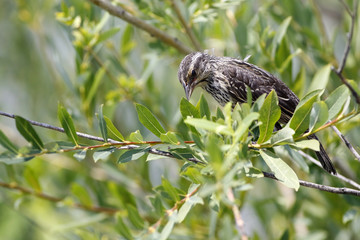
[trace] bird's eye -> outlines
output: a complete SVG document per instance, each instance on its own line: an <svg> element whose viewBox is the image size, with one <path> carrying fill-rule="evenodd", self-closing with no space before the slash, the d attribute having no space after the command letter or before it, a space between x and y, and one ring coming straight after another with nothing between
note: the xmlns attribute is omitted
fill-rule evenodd
<svg viewBox="0 0 360 240"><path fill-rule="evenodd" d="M191 77L194 77L192 78L196 77L196 71L194 70L192 70Z"/></svg>

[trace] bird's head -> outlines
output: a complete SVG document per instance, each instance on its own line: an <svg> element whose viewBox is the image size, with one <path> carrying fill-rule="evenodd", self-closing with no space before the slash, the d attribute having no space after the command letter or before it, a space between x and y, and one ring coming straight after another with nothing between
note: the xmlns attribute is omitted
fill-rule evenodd
<svg viewBox="0 0 360 240"><path fill-rule="evenodd" d="M210 70L208 64L209 59L210 55L200 52L193 52L188 55L184 58L180 64L178 72L178 77L181 84L183 85L187 99L189 100L195 87L200 86L207 84L207 80L210 74Z"/></svg>

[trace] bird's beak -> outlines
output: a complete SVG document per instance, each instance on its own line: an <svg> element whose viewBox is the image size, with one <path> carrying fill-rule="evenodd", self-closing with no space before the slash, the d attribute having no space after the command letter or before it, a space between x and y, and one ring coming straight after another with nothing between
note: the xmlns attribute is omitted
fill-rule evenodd
<svg viewBox="0 0 360 240"><path fill-rule="evenodd" d="M189 102L189 100L192 94L193 90L194 89L193 84L189 83L189 84L184 86L186 97Z"/></svg>

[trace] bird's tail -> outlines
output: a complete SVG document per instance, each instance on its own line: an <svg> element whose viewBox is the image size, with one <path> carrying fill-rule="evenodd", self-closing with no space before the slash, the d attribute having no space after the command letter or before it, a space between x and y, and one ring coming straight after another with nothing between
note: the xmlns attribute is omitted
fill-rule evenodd
<svg viewBox="0 0 360 240"><path fill-rule="evenodd" d="M316 152L317 157L321 164L324 169L328 172L332 174L336 175L336 171L333 164L332 163L330 159L323 146L315 134L308 136L308 139L315 139L319 141L320 147L320 151L316 151L315 154Z"/></svg>

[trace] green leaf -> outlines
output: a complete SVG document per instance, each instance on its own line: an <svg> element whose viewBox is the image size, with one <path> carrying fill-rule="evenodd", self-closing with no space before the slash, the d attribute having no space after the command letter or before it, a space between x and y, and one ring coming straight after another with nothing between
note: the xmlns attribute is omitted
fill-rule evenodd
<svg viewBox="0 0 360 240"><path fill-rule="evenodd" d="M103 159L103 160L107 159L108 156L113 153L116 149L117 148L108 148L110 149L105 149L94 152L93 157L95 164L98 160Z"/></svg>
<svg viewBox="0 0 360 240"><path fill-rule="evenodd" d="M175 223L176 223L177 214L177 210L173 210L175 211L172 211L170 217L169 215L169 219L167 223L162 230L159 238L157 239L162 240L167 240L171 233Z"/></svg>
<svg viewBox="0 0 360 240"><path fill-rule="evenodd" d="M326 104L329 111L328 112L328 120L332 120L341 110L346 101L349 96L350 92L348 88L344 85L341 85L341 86L335 89L328 97L325 101Z"/></svg>
<svg viewBox="0 0 360 240"><path fill-rule="evenodd" d="M272 145L286 144L293 142L293 137L292 137L295 132L295 131L287 126L285 126L285 127L278 131L271 137L270 141Z"/></svg>
<svg viewBox="0 0 360 240"><path fill-rule="evenodd" d="M84 149L80 151L75 153L73 156L79 161L81 161L85 159L87 151L87 149Z"/></svg>
<svg viewBox="0 0 360 240"><path fill-rule="evenodd" d="M227 126L204 119L196 119L188 117L185 121L185 123L186 123L200 129L203 129L214 132L227 135L231 135L233 134L233 130Z"/></svg>
<svg viewBox="0 0 360 240"><path fill-rule="evenodd" d="M319 101L321 102L315 102L312 108L310 115L309 132L310 132L314 129L316 129L320 127L326 123L329 118L328 115L329 117L328 109L326 103L323 101Z"/></svg>
<svg viewBox="0 0 360 240"><path fill-rule="evenodd" d="M200 102L198 102L196 107L199 111L200 112L200 116L202 117L206 116L206 117L209 121L210 117L210 110L207 102L203 94L202 93L199 101Z"/></svg>
<svg viewBox="0 0 360 240"><path fill-rule="evenodd" d="M76 197L80 202L82 204L86 206L91 206L92 204L91 198L87 190L82 186L77 183L73 183L71 186L71 190L72 194L76 196Z"/></svg>
<svg viewBox="0 0 360 240"><path fill-rule="evenodd" d="M135 130L137 131L131 133L129 137L129 140L132 142L136 142L138 143L143 142L143 138L139 130Z"/></svg>
<svg viewBox="0 0 360 240"><path fill-rule="evenodd" d="M119 157L118 162L119 163L125 163L134 160L136 160L143 156L149 149L148 147L139 147L134 149L128 150L123 154Z"/></svg>
<svg viewBox="0 0 360 240"><path fill-rule="evenodd" d="M103 66L97 71L94 77L94 79L92 83L88 92L87 93L86 98L84 102L84 105L88 107L90 106L91 102L93 99L95 95L98 91L99 87L104 75L105 75L106 71L106 66Z"/></svg>
<svg viewBox="0 0 360 240"><path fill-rule="evenodd" d="M200 118L200 113L198 109L194 106L187 100L184 98L182 98L180 102L180 111L182 115L183 119L185 119L189 116L191 116L195 118Z"/></svg>
<svg viewBox="0 0 360 240"><path fill-rule="evenodd" d="M76 133L73 121L70 115L64 107L59 103L58 106L58 118L66 134L70 139L76 146L79 146L78 141L78 137Z"/></svg>
<svg viewBox="0 0 360 240"><path fill-rule="evenodd" d="M261 108L264 103L266 96L266 94L263 94L259 97L258 97L252 106L251 109L254 112L259 112Z"/></svg>
<svg viewBox="0 0 360 240"><path fill-rule="evenodd" d="M246 84L246 89L247 99L247 103L251 106L253 101L252 100L252 95L251 88L247 85Z"/></svg>
<svg viewBox="0 0 360 240"><path fill-rule="evenodd" d="M249 128L253 121L257 120L259 117L259 113L253 112L249 114L239 123L239 125L236 130L234 134L235 139L234 141L236 142L240 140L242 136L246 133L248 133Z"/></svg>
<svg viewBox="0 0 360 240"><path fill-rule="evenodd" d="M303 100L301 100L296 109L294 114L289 123L290 128L294 129L295 131L294 137L300 136L303 133L308 129L309 125L309 118L313 103L318 99L318 94L321 92L317 91L314 91L305 96Z"/></svg>
<svg viewBox="0 0 360 240"><path fill-rule="evenodd" d="M176 222L181 223L185 218L193 206L197 204L203 204L203 199L200 197L196 195L194 195L192 196L186 200L184 204L183 204L179 210L177 217Z"/></svg>
<svg viewBox="0 0 360 240"><path fill-rule="evenodd" d="M23 174L25 179L27 182L31 187L33 189L37 192L39 192L41 191L41 187L39 182L38 179L38 175L37 177L33 170L29 168L26 168Z"/></svg>
<svg viewBox="0 0 360 240"><path fill-rule="evenodd" d="M20 157L16 154L14 154L9 152L5 152L0 154L0 162L2 162L6 164L16 164L25 162L33 158L34 157Z"/></svg>
<svg viewBox="0 0 360 240"><path fill-rule="evenodd" d="M260 131L260 135L258 141L259 145L260 144L267 141L271 136L275 126L276 122L280 119L281 113L280 107L278 105L278 101L276 93L273 89L268 95L265 100L259 112L259 120L262 124L259 127Z"/></svg>
<svg viewBox="0 0 360 240"><path fill-rule="evenodd" d="M148 108L140 104L136 104L136 108L140 122L149 130L155 135L158 137L160 137L162 133L166 133L165 131L158 121Z"/></svg>
<svg viewBox="0 0 360 240"><path fill-rule="evenodd" d="M276 51L277 47L282 41L286 33L288 27L292 19L291 15L290 17L288 17L282 22L277 30L277 32L274 38L272 48L272 56L274 59Z"/></svg>
<svg viewBox="0 0 360 240"><path fill-rule="evenodd" d="M160 139L161 141L172 144L177 145L179 141L178 140L175 133L173 132L168 132L165 134L161 134Z"/></svg>
<svg viewBox="0 0 360 240"><path fill-rule="evenodd" d="M320 147L319 142L315 139L311 139L307 140L303 140L288 144L297 148L304 149L310 149L316 151L320 151Z"/></svg>
<svg viewBox="0 0 360 240"><path fill-rule="evenodd" d="M347 210L343 216L342 220L343 224L345 224L352 221L358 217L359 210L358 210L354 208L349 208L351 209Z"/></svg>
<svg viewBox="0 0 360 240"><path fill-rule="evenodd" d="M40 150L44 148L43 142L41 140L32 126L27 120L19 116L15 116L15 120L16 126L19 132L26 140L32 144L32 146Z"/></svg>
<svg viewBox="0 0 360 240"><path fill-rule="evenodd" d="M108 117L104 116L103 116L106 123L107 132L110 138L117 141L124 141L124 137L123 136L114 125L110 119Z"/></svg>
<svg viewBox="0 0 360 240"><path fill-rule="evenodd" d="M108 137L107 126L106 122L104 118L103 111L103 104L102 104L99 109L98 120L99 120L99 124L102 136L105 142L108 142Z"/></svg>
<svg viewBox="0 0 360 240"><path fill-rule="evenodd" d="M216 115L217 119L225 119L225 117L223 113L219 107L217 107Z"/></svg>
<svg viewBox="0 0 360 240"><path fill-rule="evenodd" d="M273 153L269 151L263 150L259 150L261 156L269 167L274 173L276 178L282 183L288 187L293 188L297 191L298 190L300 185L299 182L297 175L295 173L286 163Z"/></svg>
<svg viewBox="0 0 360 240"><path fill-rule="evenodd" d="M123 221L121 217L118 217L116 227L115 227L118 233L119 233L126 239L131 240L135 238L132 236L130 231Z"/></svg>
<svg viewBox="0 0 360 240"><path fill-rule="evenodd" d="M141 217L138 211L133 205L127 203L126 208L128 212L128 216L131 223L138 229L143 229L144 225L144 221Z"/></svg>
<svg viewBox="0 0 360 240"><path fill-rule="evenodd" d="M8 150L13 153L16 154L18 153L18 149L7 137L3 132L3 131L0 130L0 145L1 145Z"/></svg>
<svg viewBox="0 0 360 240"><path fill-rule="evenodd" d="M168 193L172 200L175 201L175 202L180 200L180 199L179 195L177 191L166 178L162 178L162 185L166 193Z"/></svg>
<svg viewBox="0 0 360 240"><path fill-rule="evenodd" d="M308 92L311 92L318 89L325 89L329 79L331 71L331 64L328 64L318 70L315 74L310 86L308 90Z"/></svg>
<svg viewBox="0 0 360 240"><path fill-rule="evenodd" d="M121 28L113 28L111 29L110 29L101 33L99 36L97 40L97 43L99 43L108 39L115 35L120 29Z"/></svg>

